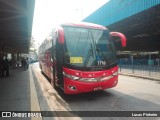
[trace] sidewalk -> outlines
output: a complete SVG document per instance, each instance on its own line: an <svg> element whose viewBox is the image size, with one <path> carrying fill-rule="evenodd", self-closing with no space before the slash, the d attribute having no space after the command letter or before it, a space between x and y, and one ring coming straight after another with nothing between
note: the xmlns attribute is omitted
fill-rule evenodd
<svg viewBox="0 0 160 120"><path fill-rule="evenodd" d="M26 111L40 111L39 103L38 100L36 92L35 85L33 78L32 74L31 76L31 72L30 67L28 70L24 71L20 68L16 68L14 69L10 69L10 75L11 76L7 77L0 78L0 110L1 112L6 111L14 111L12 112L21 111L19 112ZM42 119L40 118L36 117L38 118L19 118L18 119L31 120L35 119L40 120ZM9 118L10 119L16 119L18 118Z"/></svg>
<svg viewBox="0 0 160 120"><path fill-rule="evenodd" d="M19 69L11 69L10 71L10 75L11 76L7 77L0 78L0 111L30 111L31 108L29 107L31 106L30 99L30 93L29 70L23 71Z"/></svg>
<svg viewBox="0 0 160 120"><path fill-rule="evenodd" d="M6 118L1 118L0 116L0 120L27 120L65 120L65 119L69 120L73 120L75 118L73 117L60 117L56 111L61 110L63 111L62 107L59 102L61 101L57 98L56 92L55 94L54 90L48 82L47 83L44 77L37 78L40 76L39 73L32 68L36 66L31 65L28 70L24 71L20 68L12 69L10 71L10 75L11 76L7 77L0 78L0 115L4 112L24 112L28 112L32 111L35 112L39 111L44 113L46 115L48 114L56 117L30 117L22 118L18 117ZM44 79L42 83L42 78L44 78L45 80ZM45 88L41 87L43 86L47 87ZM63 110L66 111L66 110L67 109Z"/></svg>

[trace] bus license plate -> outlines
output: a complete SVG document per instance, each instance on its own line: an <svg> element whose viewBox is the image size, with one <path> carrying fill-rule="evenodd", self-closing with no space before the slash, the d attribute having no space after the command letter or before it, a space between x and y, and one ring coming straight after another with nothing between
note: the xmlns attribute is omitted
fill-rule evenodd
<svg viewBox="0 0 160 120"><path fill-rule="evenodd" d="M94 88L94 91L101 90L102 90L102 87L98 87Z"/></svg>

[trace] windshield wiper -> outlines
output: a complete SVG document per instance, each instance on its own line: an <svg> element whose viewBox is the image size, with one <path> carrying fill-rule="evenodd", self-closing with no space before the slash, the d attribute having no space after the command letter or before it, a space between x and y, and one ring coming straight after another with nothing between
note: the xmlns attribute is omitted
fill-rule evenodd
<svg viewBox="0 0 160 120"><path fill-rule="evenodd" d="M94 46L92 45L95 44L93 43L93 35L92 35L92 32L90 31L91 32L91 36L92 38L90 39L90 46L91 48L89 50L85 61L84 61L84 65L86 67L89 61L91 55L91 53L94 59L96 57L96 54L94 50ZM93 44L92 44L93 43Z"/></svg>
<svg viewBox="0 0 160 120"><path fill-rule="evenodd" d="M84 66L86 67L88 63L91 56L95 57L94 56L92 47L91 49L89 49L86 59L84 62Z"/></svg>
<svg viewBox="0 0 160 120"><path fill-rule="evenodd" d="M92 31L91 30L92 41L95 51L95 56L97 57L98 54L98 58L99 56L99 50L101 49L97 48L97 44L95 42ZM102 52L100 52L105 60L110 67L110 63L108 58L106 57L105 56ZM97 54L96 53L97 51Z"/></svg>

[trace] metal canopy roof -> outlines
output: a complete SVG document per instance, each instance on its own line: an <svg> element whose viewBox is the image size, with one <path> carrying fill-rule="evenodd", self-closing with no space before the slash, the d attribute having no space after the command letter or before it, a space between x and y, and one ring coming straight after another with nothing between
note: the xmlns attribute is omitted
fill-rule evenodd
<svg viewBox="0 0 160 120"><path fill-rule="evenodd" d="M127 38L127 46L124 48L120 47L119 43L117 46L118 51L119 50L148 51L160 51L160 0L110 0L109 2L105 4L97 10L83 20L85 22L90 22L103 25L108 27L107 28L111 31L118 31L123 33Z"/></svg>
<svg viewBox="0 0 160 120"><path fill-rule="evenodd" d="M14 51L18 51L22 53L27 53L29 52L30 42L32 30L33 15L34 11L35 0L0 0L0 48L1 46L0 50L4 50L9 52Z"/></svg>
<svg viewBox="0 0 160 120"><path fill-rule="evenodd" d="M111 31L119 31L125 34L127 38L127 46L124 48L120 47L120 45L117 46L118 49L124 50L128 50L148 51L160 51L160 5L157 5L153 7L144 11L127 18L113 24L108 26L108 29Z"/></svg>

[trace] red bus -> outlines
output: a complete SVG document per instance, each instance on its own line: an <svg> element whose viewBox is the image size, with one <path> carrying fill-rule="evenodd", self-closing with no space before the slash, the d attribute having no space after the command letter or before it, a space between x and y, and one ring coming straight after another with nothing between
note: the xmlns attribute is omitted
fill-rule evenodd
<svg viewBox="0 0 160 120"><path fill-rule="evenodd" d="M126 45L126 37L122 33L116 32L109 32L107 28L103 26L95 24L83 22L78 23L68 23L62 24L58 27L53 29L50 34L39 47L39 64L41 71L49 77L52 86L55 88L59 87L63 89L64 93L69 94L74 94L93 91L106 89L111 88L117 85L118 81L118 69L116 55L116 51L114 43L111 36L116 36L120 38L123 47L127 46Z"/></svg>

